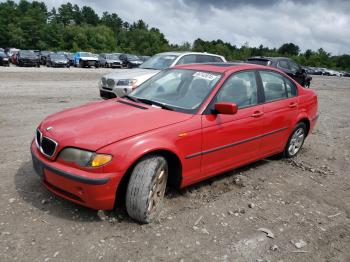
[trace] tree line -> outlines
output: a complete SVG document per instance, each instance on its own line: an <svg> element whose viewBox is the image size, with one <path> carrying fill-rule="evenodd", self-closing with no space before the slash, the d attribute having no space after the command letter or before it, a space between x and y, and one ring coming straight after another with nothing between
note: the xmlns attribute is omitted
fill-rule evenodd
<svg viewBox="0 0 350 262"><path fill-rule="evenodd" d="M75 52L80 50L98 53L103 52L124 52L142 55L153 55L161 52L178 50L183 51L192 51L216 53L225 56L228 61L244 60L251 56L288 56L303 65L332 68L343 70L350 70L350 56L345 54L340 56L333 56L321 48L315 51L309 49L302 53L299 47L292 43L286 43L278 48L271 48L261 45L257 47L250 47L248 43L240 47L221 40L207 41L198 38L192 43L186 42L180 45L170 43L159 29L148 26L142 19L132 23L125 22L115 13L104 12L100 17L89 5L80 7L71 3L63 4L57 8L48 9L44 2L22 0L18 3L8 0L0 4L0 47L14 47L22 49L47 50L63 50Z"/></svg>

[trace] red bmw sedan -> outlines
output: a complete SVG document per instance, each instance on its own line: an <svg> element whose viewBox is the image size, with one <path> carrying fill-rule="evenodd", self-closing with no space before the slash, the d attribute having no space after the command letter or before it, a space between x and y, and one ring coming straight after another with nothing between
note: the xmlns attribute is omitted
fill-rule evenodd
<svg viewBox="0 0 350 262"><path fill-rule="evenodd" d="M130 216L139 222L147 223L156 218L160 210L166 186L175 186L181 188L238 167L275 154L282 154L286 157L293 157L300 151L305 139L311 132L315 125L318 115L317 95L314 90L302 88L298 83L277 69L257 65L239 64L202 64L179 66L162 71L141 85L128 96L85 105L54 114L43 120L36 130L36 135L31 145L31 150L34 168L47 188L54 193L73 202L95 209L106 210L113 209L117 202L123 201Z"/></svg>

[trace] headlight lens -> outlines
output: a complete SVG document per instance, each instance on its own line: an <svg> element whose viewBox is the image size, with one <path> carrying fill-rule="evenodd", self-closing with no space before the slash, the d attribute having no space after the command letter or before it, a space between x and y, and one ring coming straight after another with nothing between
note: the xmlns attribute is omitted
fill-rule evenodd
<svg viewBox="0 0 350 262"><path fill-rule="evenodd" d="M132 86L138 81L135 79L121 79L123 80L119 80L117 83L118 86Z"/></svg>
<svg viewBox="0 0 350 262"><path fill-rule="evenodd" d="M93 152L79 149L75 148L66 148L59 154L59 158L67 162L75 163L80 166L85 167L98 167L106 164L112 160L112 156L111 155L103 154L97 154Z"/></svg>

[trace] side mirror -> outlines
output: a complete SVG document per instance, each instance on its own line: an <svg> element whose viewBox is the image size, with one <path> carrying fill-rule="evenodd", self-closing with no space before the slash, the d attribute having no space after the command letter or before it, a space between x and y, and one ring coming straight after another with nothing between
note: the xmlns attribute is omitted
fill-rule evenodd
<svg viewBox="0 0 350 262"><path fill-rule="evenodd" d="M235 103L219 102L221 103L216 103L214 107L215 111L219 114L224 114L231 115L236 114L238 109L236 104Z"/></svg>

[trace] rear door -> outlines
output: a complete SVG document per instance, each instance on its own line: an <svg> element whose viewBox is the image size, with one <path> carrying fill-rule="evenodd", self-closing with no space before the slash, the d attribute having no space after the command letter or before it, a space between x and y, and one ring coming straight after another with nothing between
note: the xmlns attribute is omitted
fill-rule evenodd
<svg viewBox="0 0 350 262"><path fill-rule="evenodd" d="M208 109L213 109L216 102L227 102L236 103L238 107L238 111L235 115L214 114L209 111L202 116L202 173L203 177L207 177L229 169L249 162L257 158L260 153L261 134L263 125L263 106L258 103L260 99L257 89L256 75L255 71L243 71L234 74L226 80L211 103Z"/></svg>
<svg viewBox="0 0 350 262"><path fill-rule="evenodd" d="M286 143L293 126L292 126L297 116L298 110L298 101L296 85L286 77L281 74L274 71L266 70L259 70L260 80L260 84L264 91L265 102L263 106L264 115L263 120L263 135L261 143L261 151L263 155L268 155L273 153L277 153L282 151Z"/></svg>

